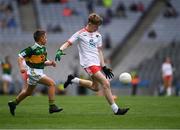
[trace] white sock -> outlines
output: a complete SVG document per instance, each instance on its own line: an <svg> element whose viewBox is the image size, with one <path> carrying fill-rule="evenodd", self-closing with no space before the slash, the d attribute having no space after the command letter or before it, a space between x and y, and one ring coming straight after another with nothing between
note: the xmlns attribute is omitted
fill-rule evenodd
<svg viewBox="0 0 180 130"><path fill-rule="evenodd" d="M168 87L167 90L167 96L171 96L172 94L172 92L171 87Z"/></svg>
<svg viewBox="0 0 180 130"><path fill-rule="evenodd" d="M79 84L80 79L76 77L73 79L72 78L72 82L78 84Z"/></svg>
<svg viewBox="0 0 180 130"><path fill-rule="evenodd" d="M119 107L115 104L117 103L113 103L111 106L112 109L114 113L117 113Z"/></svg>

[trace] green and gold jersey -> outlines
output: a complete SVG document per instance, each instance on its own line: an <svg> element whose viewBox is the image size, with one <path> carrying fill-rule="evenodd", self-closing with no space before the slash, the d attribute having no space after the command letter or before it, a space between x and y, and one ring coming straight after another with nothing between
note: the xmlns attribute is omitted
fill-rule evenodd
<svg viewBox="0 0 180 130"><path fill-rule="evenodd" d="M34 45L27 48L23 50L19 53L19 56L23 57L24 58L25 58L26 63L30 68L43 69L44 69L44 65L45 67L44 63L47 59L47 52L45 47L43 46L38 45L40 44L35 43Z"/></svg>
<svg viewBox="0 0 180 130"><path fill-rule="evenodd" d="M12 71L11 67L12 68L10 63L2 63L1 66L2 66L2 70L3 74L7 74L10 75L11 73L11 69Z"/></svg>

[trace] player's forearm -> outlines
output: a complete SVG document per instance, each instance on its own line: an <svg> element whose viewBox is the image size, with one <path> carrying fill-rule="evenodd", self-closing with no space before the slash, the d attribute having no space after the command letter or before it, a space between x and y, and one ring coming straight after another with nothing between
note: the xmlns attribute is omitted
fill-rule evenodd
<svg viewBox="0 0 180 130"><path fill-rule="evenodd" d="M104 67L105 65L104 58L101 58L101 66Z"/></svg>
<svg viewBox="0 0 180 130"><path fill-rule="evenodd" d="M99 53L100 63L102 67L105 66L104 58L102 50L99 50Z"/></svg>
<svg viewBox="0 0 180 130"><path fill-rule="evenodd" d="M23 64L24 58L20 57L18 57L18 64L19 68L23 68L24 67Z"/></svg>
<svg viewBox="0 0 180 130"><path fill-rule="evenodd" d="M60 51L61 49L62 51L69 47L70 46L72 45L68 42L66 42L60 47Z"/></svg>
<svg viewBox="0 0 180 130"><path fill-rule="evenodd" d="M24 58L19 56L18 59L18 65L21 73L23 73L27 70L26 69L23 63L25 59Z"/></svg>
<svg viewBox="0 0 180 130"><path fill-rule="evenodd" d="M48 60L44 62L44 65L47 66L51 66L56 67L56 62L54 61Z"/></svg>
<svg viewBox="0 0 180 130"><path fill-rule="evenodd" d="M45 64L43 65L48 66L52 65L52 61L48 60L43 63Z"/></svg>

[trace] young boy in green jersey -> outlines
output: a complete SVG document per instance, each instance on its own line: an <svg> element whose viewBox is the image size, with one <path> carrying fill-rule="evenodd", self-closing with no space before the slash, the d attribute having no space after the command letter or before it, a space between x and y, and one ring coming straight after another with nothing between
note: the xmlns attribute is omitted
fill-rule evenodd
<svg viewBox="0 0 180 130"><path fill-rule="evenodd" d="M55 67L56 66L56 62L55 61L51 61L47 59L47 52L45 46L47 39L46 32L42 30L38 30L34 32L34 36L35 44L23 50L19 53L18 62L19 68L21 72L22 73L26 72L26 69L23 64L23 60L25 60L28 68L27 70L28 78L27 83L28 81L28 87L17 96L15 100L7 102L10 110L11 115L15 115L15 110L17 105L28 96L32 95L33 91L38 83L43 84L49 86L48 94L49 96L49 113L59 112L63 110L62 108L58 108L55 104L54 102L55 94L55 83L50 77L46 76L43 72L44 67L47 66L51 66Z"/></svg>

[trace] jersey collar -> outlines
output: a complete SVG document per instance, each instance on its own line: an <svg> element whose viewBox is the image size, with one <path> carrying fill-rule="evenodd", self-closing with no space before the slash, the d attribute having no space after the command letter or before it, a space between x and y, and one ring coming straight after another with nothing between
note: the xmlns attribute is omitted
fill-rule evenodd
<svg viewBox="0 0 180 130"><path fill-rule="evenodd" d="M44 46L42 45L41 45L36 42L35 41L35 46L42 48Z"/></svg>
<svg viewBox="0 0 180 130"><path fill-rule="evenodd" d="M94 33L92 32L90 32L87 28L87 26L83 28L85 29L85 30L90 33Z"/></svg>

